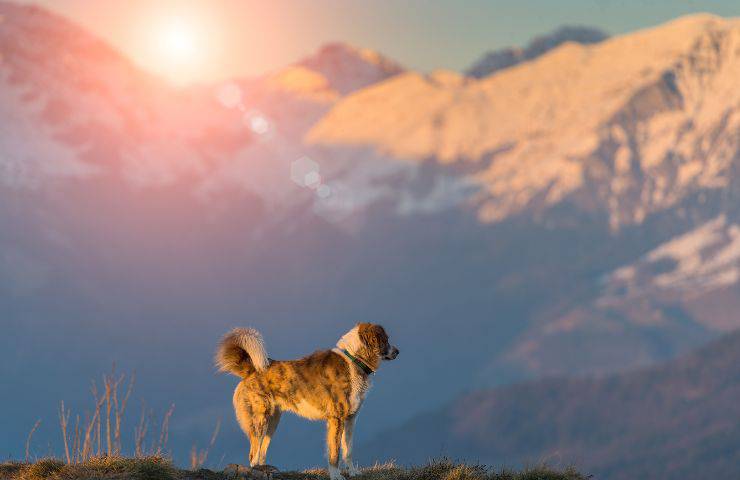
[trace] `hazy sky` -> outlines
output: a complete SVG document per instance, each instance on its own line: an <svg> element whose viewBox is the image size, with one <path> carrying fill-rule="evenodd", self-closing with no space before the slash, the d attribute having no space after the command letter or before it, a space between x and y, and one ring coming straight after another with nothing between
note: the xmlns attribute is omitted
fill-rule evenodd
<svg viewBox="0 0 740 480"><path fill-rule="evenodd" d="M740 16L740 0L689 1L685 0L522 0L508 1L488 0L146 0L24 0L45 6L72 18L111 42L146 68L164 73L175 71L159 53L153 53L152 44L171 18L181 18L198 32L197 38L187 40L197 44L201 58L189 75L196 81L259 73L280 67L312 51L324 42L338 40L376 49L411 68L426 71L437 68L464 69L484 51L504 46L522 44L532 37L565 24L593 25L615 34L654 25L685 14L704 11L726 16Z"/></svg>

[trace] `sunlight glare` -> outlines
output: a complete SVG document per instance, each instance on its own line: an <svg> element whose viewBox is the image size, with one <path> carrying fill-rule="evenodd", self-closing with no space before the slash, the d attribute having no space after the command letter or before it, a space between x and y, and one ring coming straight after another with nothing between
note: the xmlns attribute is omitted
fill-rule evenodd
<svg viewBox="0 0 740 480"><path fill-rule="evenodd" d="M165 18L153 23L150 28L151 47L150 51L151 61L157 66L156 70L174 83L184 85L201 76L208 62L209 39L207 29L195 18L182 16Z"/></svg>
<svg viewBox="0 0 740 480"><path fill-rule="evenodd" d="M173 20L162 29L160 46L162 54L170 58L172 61L180 63L193 61L197 55L197 44L196 33L192 27L182 20Z"/></svg>

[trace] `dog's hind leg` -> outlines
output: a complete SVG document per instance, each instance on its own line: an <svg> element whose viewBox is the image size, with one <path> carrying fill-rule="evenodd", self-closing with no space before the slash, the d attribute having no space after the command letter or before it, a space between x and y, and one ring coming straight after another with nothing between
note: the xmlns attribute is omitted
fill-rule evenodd
<svg viewBox="0 0 740 480"><path fill-rule="evenodd" d="M342 435L344 422L337 418L331 418L327 420L327 445L328 471L330 480L344 480L344 478L341 474L338 467L339 460L340 446Z"/></svg>
<svg viewBox="0 0 740 480"><path fill-rule="evenodd" d="M264 414L259 414L252 418L252 430L250 433L250 466L263 465L262 452L265 438L267 433L268 419L268 415Z"/></svg>
<svg viewBox="0 0 740 480"><path fill-rule="evenodd" d="M259 440L254 421L256 414L254 407L254 403L243 383L240 383L235 391L234 398L234 406L237 420L244 433L248 436L250 445L249 456L249 461L250 465L255 465L259 455Z"/></svg>
<svg viewBox="0 0 740 480"><path fill-rule="evenodd" d="M269 414L262 412L255 412L252 418L252 427L250 433L250 466L254 467L262 464L262 457L261 455L262 449L267 432Z"/></svg>
<svg viewBox="0 0 740 480"><path fill-rule="evenodd" d="M267 451L270 445L271 439L275 432L278 426L281 416L281 412L279 409L275 409L274 413L268 417L267 422L267 426L265 434L262 439L259 457L259 461L262 465L266 464L266 459Z"/></svg>
<svg viewBox="0 0 740 480"><path fill-rule="evenodd" d="M354 464L352 458L352 441L355 419L355 414L345 419L342 434L341 445L342 455L342 459L348 471L350 477L357 475L361 472L359 470Z"/></svg>
<svg viewBox="0 0 740 480"><path fill-rule="evenodd" d="M259 465L259 461L260 437L254 433L256 432L250 432L249 437L250 446L249 457L249 463L251 467Z"/></svg>
<svg viewBox="0 0 740 480"><path fill-rule="evenodd" d="M268 398L261 395L249 399L252 406L251 431L250 434L250 462L251 466L262 465L264 461L264 457L263 452L267 453L265 442L267 437L270 424L270 420L278 411L275 405ZM269 444L269 438L266 443Z"/></svg>

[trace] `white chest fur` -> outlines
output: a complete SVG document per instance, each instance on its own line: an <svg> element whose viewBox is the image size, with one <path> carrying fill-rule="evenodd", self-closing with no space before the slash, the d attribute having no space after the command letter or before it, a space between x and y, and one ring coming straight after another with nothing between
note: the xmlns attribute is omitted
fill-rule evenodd
<svg viewBox="0 0 740 480"><path fill-rule="evenodd" d="M345 360L349 368L351 385L350 404L350 413L355 414L360 408L363 402L367 392L371 386L371 382L370 377L361 375L357 366L338 348L332 349Z"/></svg>

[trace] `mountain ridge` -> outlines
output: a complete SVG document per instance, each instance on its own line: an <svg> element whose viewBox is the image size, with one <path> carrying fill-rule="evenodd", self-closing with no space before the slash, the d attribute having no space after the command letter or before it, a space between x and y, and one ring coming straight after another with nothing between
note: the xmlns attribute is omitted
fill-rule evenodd
<svg viewBox="0 0 740 480"><path fill-rule="evenodd" d="M534 59L566 42L573 42L583 44L599 43L610 36L603 31L594 27L578 26L562 26L550 33L536 37L523 47L511 47L490 51L485 54L465 71L466 75L477 78L485 77L503 69L510 68L520 63Z"/></svg>
<svg viewBox="0 0 740 480"><path fill-rule="evenodd" d="M735 331L694 352L662 365L600 378L569 379L556 378L467 394L441 410L418 417L398 429L380 434L373 442L362 449L367 458L394 458L403 462L413 461L439 449L450 457L507 467L546 460L577 467L600 478L615 480L639 478L685 478L731 477L735 472L740 453L736 447L740 432L737 422L740 412L735 401L740 390L740 332Z"/></svg>
<svg viewBox="0 0 740 480"><path fill-rule="evenodd" d="M403 67L396 62L376 51L368 48L361 48L342 42L330 42L321 46L316 53L298 61L296 65L308 68L321 74L330 79L329 84L342 96L391 77L404 71Z"/></svg>
<svg viewBox="0 0 740 480"><path fill-rule="evenodd" d="M737 101L729 86L739 63L735 51L740 21L701 15L682 18L654 28L612 38L593 45L564 44L535 59L465 85L439 85L416 73L406 73L340 101L306 136L311 144L363 147L413 162L433 159L443 165L468 163L475 171L470 178L487 192L478 207L481 221L494 222L525 211L541 212L567 200L587 211L595 207L607 213L614 228L643 221L646 214L664 209L678 200L666 190L662 170L681 167L678 182L701 182L697 188L709 188L716 179L697 177L701 163L670 166L677 154L686 159L714 155L720 165L728 162L721 152L693 152L703 136L718 128L731 133L737 114L727 112L718 102L731 105L731 112L737 112ZM700 86L709 80L717 86L710 91ZM705 177L723 167L706 168ZM640 204L629 204L636 197Z"/></svg>

